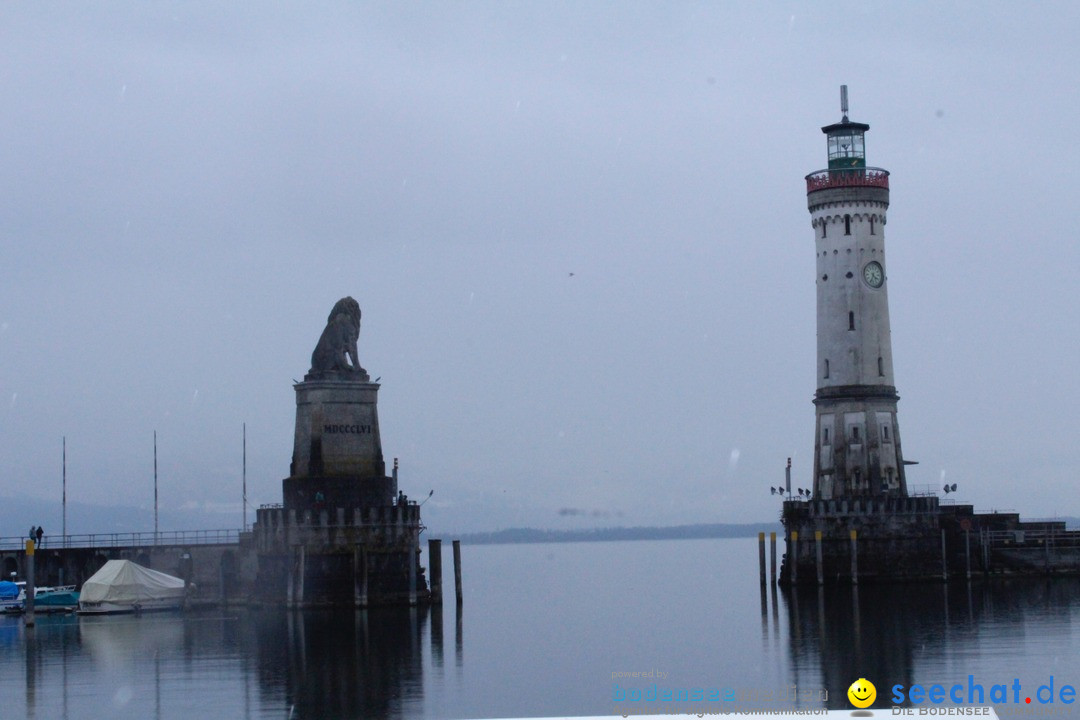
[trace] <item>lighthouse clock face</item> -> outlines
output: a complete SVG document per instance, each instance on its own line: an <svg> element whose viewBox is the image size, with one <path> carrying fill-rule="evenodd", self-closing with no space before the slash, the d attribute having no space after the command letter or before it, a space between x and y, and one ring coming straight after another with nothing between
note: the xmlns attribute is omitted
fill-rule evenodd
<svg viewBox="0 0 1080 720"><path fill-rule="evenodd" d="M872 261L864 267L863 272L864 279L867 284L874 288L880 288L884 280L884 273L881 264L876 261Z"/></svg>

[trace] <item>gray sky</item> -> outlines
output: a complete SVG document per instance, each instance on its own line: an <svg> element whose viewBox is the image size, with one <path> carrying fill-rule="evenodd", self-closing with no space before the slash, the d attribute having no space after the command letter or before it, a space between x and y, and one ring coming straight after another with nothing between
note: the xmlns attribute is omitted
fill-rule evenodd
<svg viewBox="0 0 1080 720"><path fill-rule="evenodd" d="M914 490L953 481L978 510L1014 509L1033 517L1080 513L1075 480L1080 459L1074 416L1080 404L1077 225L1080 9L1071 3L411 3L211 3L6 4L0 36L0 495L59 498L61 436L67 435L69 501L152 507L152 432L158 431L161 506L223 511L221 526L239 525L242 422L247 422L250 502L278 502L290 460L295 406L291 380L302 378L331 305L349 294L363 307L360 361L381 382L380 421L385 455L402 459L401 487L416 498L435 488L424 520L443 529L754 521L776 517L779 504L767 492L792 456L795 486L811 484L815 385L814 252L803 175L827 165L822 126L839 120L838 85L849 84L852 120L869 123L867 161L893 173L887 242L899 422Z"/></svg>

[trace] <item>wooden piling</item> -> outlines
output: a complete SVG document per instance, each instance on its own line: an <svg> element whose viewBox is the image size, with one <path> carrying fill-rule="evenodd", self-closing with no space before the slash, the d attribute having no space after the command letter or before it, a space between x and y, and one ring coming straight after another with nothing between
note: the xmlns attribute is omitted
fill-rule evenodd
<svg viewBox="0 0 1080 720"><path fill-rule="evenodd" d="M851 569L852 583L857 586L858 583L858 558L857 535L857 531L853 529L850 532L851 558Z"/></svg>
<svg viewBox="0 0 1080 720"><path fill-rule="evenodd" d="M365 609L368 605L368 559L366 547L361 546L354 548L353 562L354 564L354 602L356 607Z"/></svg>
<svg viewBox="0 0 1080 720"><path fill-rule="evenodd" d="M971 569L970 546L970 530L965 529L965 550L966 572L966 579L971 580Z"/></svg>
<svg viewBox="0 0 1080 720"><path fill-rule="evenodd" d="M415 606L417 603L417 569L419 549L418 544L418 539L414 534L414 539L409 543L407 553L409 588L409 594L408 601L410 606Z"/></svg>
<svg viewBox="0 0 1080 720"><path fill-rule="evenodd" d="M789 551L787 560L790 565L791 571L792 585L798 584L798 531L791 531L791 546Z"/></svg>
<svg viewBox="0 0 1080 720"><path fill-rule="evenodd" d="M946 532L943 528L941 531L941 542L942 564L942 580L947 582L948 576L946 545Z"/></svg>
<svg viewBox="0 0 1080 720"><path fill-rule="evenodd" d="M759 567L760 585L766 585L766 561L765 538L765 533L760 531L758 535L759 551Z"/></svg>
<svg viewBox="0 0 1080 720"><path fill-rule="evenodd" d="M428 544L431 602L434 604L441 604L442 600L441 554L441 539L429 539Z"/></svg>
<svg viewBox="0 0 1080 720"><path fill-rule="evenodd" d="M295 574L297 562L296 553L297 551L294 549L288 558L287 566L286 589L286 607L295 607Z"/></svg>
<svg viewBox="0 0 1080 720"><path fill-rule="evenodd" d="M299 548L299 568L297 582L296 605L301 608L304 604L305 592L306 566L306 547L302 545Z"/></svg>
<svg viewBox="0 0 1080 720"><path fill-rule="evenodd" d="M761 624L763 640L768 638L768 614L767 591L765 584L760 584L760 591Z"/></svg>
<svg viewBox="0 0 1080 720"><path fill-rule="evenodd" d="M26 555L26 579L24 613L25 625L32 628L35 624L34 606L35 588L35 542L32 540L27 540L25 545Z"/></svg>
<svg viewBox="0 0 1080 720"><path fill-rule="evenodd" d="M817 582L819 586L824 584L823 564L822 531L815 530L816 558Z"/></svg>
<svg viewBox="0 0 1080 720"><path fill-rule="evenodd" d="M775 586L777 578L777 559L776 536L776 532L770 532L770 582Z"/></svg>
<svg viewBox="0 0 1080 720"><path fill-rule="evenodd" d="M455 583L456 602L460 605L463 599L462 590L461 571L460 548L460 540L452 540Z"/></svg>

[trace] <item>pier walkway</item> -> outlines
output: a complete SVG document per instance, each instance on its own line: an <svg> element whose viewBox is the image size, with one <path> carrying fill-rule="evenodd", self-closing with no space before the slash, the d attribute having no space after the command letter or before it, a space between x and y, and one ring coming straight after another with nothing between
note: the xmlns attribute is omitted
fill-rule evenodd
<svg viewBox="0 0 1080 720"><path fill-rule="evenodd" d="M238 544L241 532L239 529L214 530L141 532L80 534L76 535L44 535L38 550L120 548L166 546L212 545ZM28 537L0 537L0 551L19 551L24 549Z"/></svg>

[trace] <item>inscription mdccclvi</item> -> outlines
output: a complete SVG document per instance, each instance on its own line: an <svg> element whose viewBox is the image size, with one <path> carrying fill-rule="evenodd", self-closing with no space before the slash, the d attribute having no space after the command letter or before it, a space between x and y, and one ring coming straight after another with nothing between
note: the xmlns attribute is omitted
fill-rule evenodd
<svg viewBox="0 0 1080 720"><path fill-rule="evenodd" d="M337 433L344 434L371 434L372 430L370 424L323 424L323 434L333 434Z"/></svg>

